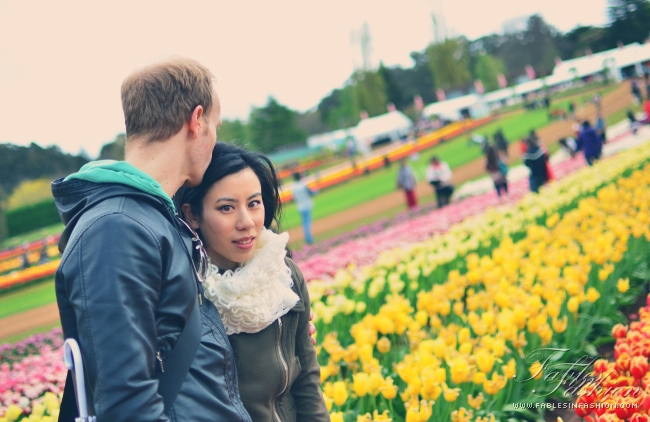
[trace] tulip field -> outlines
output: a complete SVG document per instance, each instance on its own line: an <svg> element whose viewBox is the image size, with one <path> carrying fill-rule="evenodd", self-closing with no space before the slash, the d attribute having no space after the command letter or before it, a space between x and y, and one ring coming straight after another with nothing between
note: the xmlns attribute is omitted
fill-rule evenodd
<svg viewBox="0 0 650 422"><path fill-rule="evenodd" d="M493 211L467 219L444 234L382 253L374 263L356 269L354 264L342 269L328 282L312 281L309 286L320 335L319 356L323 389L333 420L351 421L364 414L367 420L425 421L524 420L541 418L541 411L530 405L552 401L568 402L575 398L570 386L565 385L562 368L571 376L572 366L598 354L595 346L610 339L613 325L625 322L619 308L634 301L648 277L650 182L650 148L646 146L577 172L546 188L540 195L525 195L516 206Z"/></svg>
<svg viewBox="0 0 650 422"><path fill-rule="evenodd" d="M650 422L650 378L647 359L650 354L650 307L639 309L635 321L628 322L621 310L634 304L647 290L645 283L650 279L650 143L584 168L581 160L567 160L554 168L558 180L543 188L539 195L527 193L525 181L513 183L511 197L500 203L492 192L460 201L446 208L394 223L332 245L326 250L297 252L296 259L307 279L315 318L323 394L333 421L407 421L500 421L545 420L545 404L570 403L576 414L591 422L628 420ZM58 401L65 377L62 355L60 329L0 348L0 421L54 421L58 413ZM611 363L601 358L598 347L616 342Z"/></svg>

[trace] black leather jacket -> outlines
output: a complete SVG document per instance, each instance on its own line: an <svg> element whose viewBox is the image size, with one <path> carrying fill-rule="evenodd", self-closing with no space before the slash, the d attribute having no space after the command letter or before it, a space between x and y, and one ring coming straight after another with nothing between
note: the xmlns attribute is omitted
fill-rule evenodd
<svg viewBox="0 0 650 422"><path fill-rule="evenodd" d="M56 277L56 294L65 337L78 339L84 360L89 401L99 422L138 421L251 421L239 397L234 357L217 311L210 301L204 300L201 309L203 336L195 358L173 406L165 413L162 397L158 393L157 372L160 368L159 355L162 360L172 350L196 300L198 290L190 256L190 239L173 212L160 198L122 184L98 184L81 180L59 180L51 184L56 204L66 226L58 245L63 255Z"/></svg>

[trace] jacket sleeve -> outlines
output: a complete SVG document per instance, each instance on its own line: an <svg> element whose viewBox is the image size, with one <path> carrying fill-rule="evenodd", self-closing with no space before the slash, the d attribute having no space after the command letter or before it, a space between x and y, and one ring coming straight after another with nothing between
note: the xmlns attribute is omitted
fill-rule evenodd
<svg viewBox="0 0 650 422"><path fill-rule="evenodd" d="M301 373L292 384L291 393L296 403L297 415L297 422L329 422L330 418L320 388L320 369L309 332L310 301L303 275L293 261L288 260L293 275L293 279L301 298L304 302L305 309L300 316L296 336L296 355L299 359L301 366Z"/></svg>
<svg viewBox="0 0 650 422"><path fill-rule="evenodd" d="M169 421L165 415L162 397L157 393L158 383L156 376L156 311L162 283L162 264L160 247L155 236L144 226L130 217L119 213L103 215L90 224L73 245L57 276L62 278L66 296L74 310L80 346L85 365L87 388L92 394L95 413L99 422L140 421Z"/></svg>

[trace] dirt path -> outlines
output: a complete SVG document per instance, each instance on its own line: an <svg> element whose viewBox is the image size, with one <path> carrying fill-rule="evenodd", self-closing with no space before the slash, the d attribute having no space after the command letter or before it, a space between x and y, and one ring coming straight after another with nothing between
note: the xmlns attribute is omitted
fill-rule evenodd
<svg viewBox="0 0 650 422"><path fill-rule="evenodd" d="M396 191L343 212L315 221L312 228L314 235L323 233L361 221L378 214L405 204L404 193ZM51 304L5 318L0 319L0 340L41 327L54 324L59 321L58 309L56 304ZM608 116L631 105L631 96L628 84L622 84L620 87L606 95L603 99L603 115ZM571 134L573 130L570 121L563 122L559 121L537 131L538 135L543 143L547 145ZM466 181L472 180L485 174L484 165L484 160L481 158L455 169L453 175L453 181L457 186ZM595 107L590 105L581 109L577 114L580 119L588 118L594 120L596 113ZM424 180L417 185L417 194L420 198L432 194L431 186ZM510 144L509 156L512 161L521 157L518 141ZM302 240L303 236L302 229L299 227L289 230L292 241Z"/></svg>
<svg viewBox="0 0 650 422"><path fill-rule="evenodd" d="M27 332L35 328L47 326L55 324L59 321L59 314L56 302L51 304L46 305L24 312L0 319L0 340Z"/></svg>
<svg viewBox="0 0 650 422"><path fill-rule="evenodd" d="M312 225L312 235L318 235L324 233L365 220L373 216L390 210L405 203L404 193L400 191L396 191L339 213L314 221ZM602 104L602 111L604 116L608 116L630 105L632 100L628 83L623 83L616 89L603 97ZM540 139L546 146L573 133L572 121L558 121L536 131ZM464 182L472 180L485 174L483 158L479 158L453 170L453 183L457 186ZM594 122L596 115L596 108L591 104L577 111L577 117L582 120L588 118ZM432 194L432 188L425 180L417 185L417 194L419 198ZM517 142L510 142L509 155L510 160L517 160L522 155ZM292 242L303 240L302 227L296 227L288 230Z"/></svg>

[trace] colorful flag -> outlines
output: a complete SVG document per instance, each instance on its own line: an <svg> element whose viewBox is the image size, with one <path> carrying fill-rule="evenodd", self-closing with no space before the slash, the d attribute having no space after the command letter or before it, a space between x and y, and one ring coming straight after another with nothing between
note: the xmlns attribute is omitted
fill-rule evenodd
<svg viewBox="0 0 650 422"><path fill-rule="evenodd" d="M535 76L535 72L532 66L530 65L526 65L526 68L525 68L527 76L528 76L529 80L534 80L536 75Z"/></svg>
<svg viewBox="0 0 650 422"><path fill-rule="evenodd" d="M507 82L506 78L503 73L499 73L497 77L499 86L501 88L506 88L507 86Z"/></svg>
<svg viewBox="0 0 650 422"><path fill-rule="evenodd" d="M484 87L482 81L479 79L478 79L474 81L474 86L477 93L477 94L482 95L484 94Z"/></svg>
<svg viewBox="0 0 650 422"><path fill-rule="evenodd" d="M445 101L446 99L445 93L444 90L440 89L437 89L436 91L436 95L438 99L438 101Z"/></svg>

